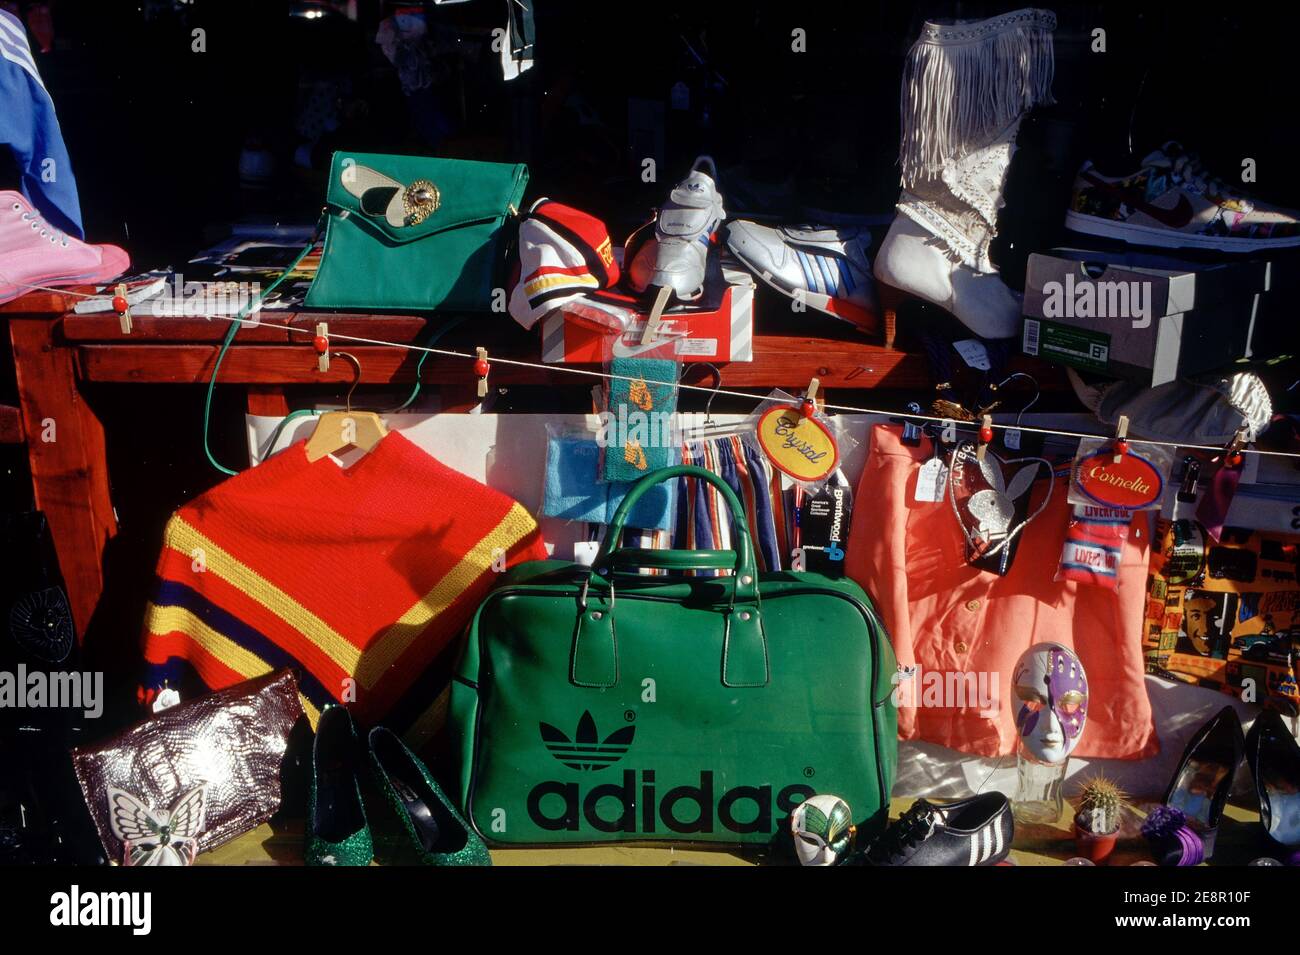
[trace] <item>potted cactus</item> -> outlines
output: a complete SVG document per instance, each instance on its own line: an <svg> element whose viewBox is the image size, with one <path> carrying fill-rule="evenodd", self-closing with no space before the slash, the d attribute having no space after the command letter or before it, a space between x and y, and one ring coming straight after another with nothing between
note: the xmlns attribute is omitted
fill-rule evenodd
<svg viewBox="0 0 1300 955"><path fill-rule="evenodd" d="M1098 775L1086 781L1080 789L1079 807L1074 818L1074 832L1077 850L1081 856L1097 864L1103 864L1114 850L1120 828L1121 818L1126 796L1113 781Z"/></svg>

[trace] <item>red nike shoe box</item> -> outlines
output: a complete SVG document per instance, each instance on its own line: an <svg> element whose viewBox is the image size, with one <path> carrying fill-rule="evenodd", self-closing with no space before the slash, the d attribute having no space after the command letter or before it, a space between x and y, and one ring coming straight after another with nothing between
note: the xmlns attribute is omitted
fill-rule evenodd
<svg viewBox="0 0 1300 955"><path fill-rule="evenodd" d="M1047 253L1033 253L1028 259L1023 306L1022 352L1085 371L1134 380L1154 387L1181 377L1224 369L1239 363L1264 360L1277 356L1258 353L1263 341L1256 326L1261 304L1269 288L1270 262L1255 259L1228 263L1206 263L1135 251L1103 252L1059 248Z"/></svg>
<svg viewBox="0 0 1300 955"><path fill-rule="evenodd" d="M748 362L753 360L754 279L728 256L711 255L702 296L695 302L675 305L662 313L658 336L652 343L641 344L648 315L641 298L605 291L559 307L542 320L542 360L546 363L600 363L618 355L679 359L684 362Z"/></svg>

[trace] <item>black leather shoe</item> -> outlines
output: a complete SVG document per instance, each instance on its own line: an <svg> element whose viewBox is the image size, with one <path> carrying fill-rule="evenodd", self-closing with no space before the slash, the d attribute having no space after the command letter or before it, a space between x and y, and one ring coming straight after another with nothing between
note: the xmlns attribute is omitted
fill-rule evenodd
<svg viewBox="0 0 1300 955"><path fill-rule="evenodd" d="M1200 835L1204 844L1203 858L1208 861L1212 857L1220 818L1229 793L1236 770L1244 758L1246 746L1240 720L1232 706L1225 706L1192 736L1174 773L1163 800L1167 806L1179 810L1186 816L1191 828Z"/></svg>
<svg viewBox="0 0 1300 955"><path fill-rule="evenodd" d="M1274 710L1263 710L1256 719L1246 740L1247 759L1253 773L1259 798L1261 820L1270 839L1288 851L1300 850L1300 745L1285 724L1280 714Z"/></svg>
<svg viewBox="0 0 1300 955"><path fill-rule="evenodd" d="M990 792L953 802L938 804L919 799L870 846L863 861L873 866L992 866L1004 860L1010 852L1014 831L1014 823L1009 800L1002 793Z"/></svg>

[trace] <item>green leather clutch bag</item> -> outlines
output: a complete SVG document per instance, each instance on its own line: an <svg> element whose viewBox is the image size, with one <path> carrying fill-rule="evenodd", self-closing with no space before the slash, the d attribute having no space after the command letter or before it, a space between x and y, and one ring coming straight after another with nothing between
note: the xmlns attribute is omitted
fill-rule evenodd
<svg viewBox="0 0 1300 955"><path fill-rule="evenodd" d="M326 202L327 221L323 257L305 302L308 307L357 309L369 311L428 310L490 311L494 289L502 286L509 221L517 214L528 179L527 165L412 156L339 152L333 156Z"/></svg>
<svg viewBox="0 0 1300 955"><path fill-rule="evenodd" d="M466 816L482 836L496 844L680 841L718 843L767 843L788 830L791 809L813 794L832 793L848 801L863 837L884 827L897 756L897 714L891 698L896 667L891 647L868 596L855 583L802 572L757 573L743 506L721 479L698 467L673 466L646 475L625 496L592 567L551 560L515 566L476 611L451 692L450 726L461 762L460 797ZM619 548L624 521L650 487L684 474L718 486L735 522L735 551L657 551ZM735 568L734 576L643 575L634 571L651 567L670 570Z"/></svg>

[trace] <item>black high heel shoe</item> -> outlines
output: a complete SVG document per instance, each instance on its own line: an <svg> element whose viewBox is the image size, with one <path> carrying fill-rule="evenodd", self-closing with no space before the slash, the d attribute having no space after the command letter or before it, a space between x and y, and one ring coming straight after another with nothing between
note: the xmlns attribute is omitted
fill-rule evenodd
<svg viewBox="0 0 1300 955"><path fill-rule="evenodd" d="M1193 735L1183 754L1164 797L1165 806L1181 811L1204 844L1203 858L1208 861L1213 855L1218 825L1237 769L1244 757L1246 746L1240 720L1232 706L1225 706Z"/></svg>
<svg viewBox="0 0 1300 955"><path fill-rule="evenodd" d="M1259 799L1261 821L1270 839L1285 850L1300 856L1300 745L1288 729L1279 713L1274 710L1264 710L1256 719L1246 740L1247 758L1254 776Z"/></svg>

